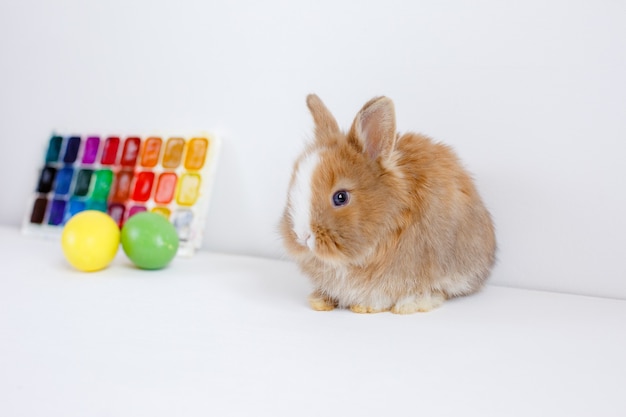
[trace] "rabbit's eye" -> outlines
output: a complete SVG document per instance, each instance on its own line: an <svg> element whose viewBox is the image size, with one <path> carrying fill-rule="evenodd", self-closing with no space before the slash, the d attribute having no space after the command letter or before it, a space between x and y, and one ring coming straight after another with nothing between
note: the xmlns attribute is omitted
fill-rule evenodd
<svg viewBox="0 0 626 417"><path fill-rule="evenodd" d="M335 192L332 198L333 204L336 207L340 207L346 205L349 201L350 195L349 197L349 192L345 190L340 190L336 192Z"/></svg>

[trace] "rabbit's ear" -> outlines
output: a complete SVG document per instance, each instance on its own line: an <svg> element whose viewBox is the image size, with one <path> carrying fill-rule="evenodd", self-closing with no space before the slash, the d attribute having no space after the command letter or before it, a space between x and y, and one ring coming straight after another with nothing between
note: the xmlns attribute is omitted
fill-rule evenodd
<svg viewBox="0 0 626 417"><path fill-rule="evenodd" d="M334 117L327 108L318 96L314 94L307 95L307 105L313 117L315 125L315 135L317 141L323 140L330 135L335 135L341 132Z"/></svg>
<svg viewBox="0 0 626 417"><path fill-rule="evenodd" d="M375 160L380 157L384 160L388 158L394 150L397 136L396 132L395 111L393 101L386 97L377 97L366 103L357 115L353 123L348 140L356 140L369 157Z"/></svg>

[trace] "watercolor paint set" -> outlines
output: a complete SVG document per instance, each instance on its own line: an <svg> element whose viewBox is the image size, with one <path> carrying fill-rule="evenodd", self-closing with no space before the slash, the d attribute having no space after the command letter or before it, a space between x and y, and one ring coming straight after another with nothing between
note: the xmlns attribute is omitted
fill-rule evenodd
<svg viewBox="0 0 626 417"><path fill-rule="evenodd" d="M129 136L68 135L53 134L48 142L45 157L23 227L24 233L48 236L59 235L64 225L74 214L86 210L98 210L108 213L121 227L128 218L137 212L152 211L164 215L176 228L180 238L179 255L190 255L201 245L218 155L219 141L214 135L181 136L177 135Z"/></svg>

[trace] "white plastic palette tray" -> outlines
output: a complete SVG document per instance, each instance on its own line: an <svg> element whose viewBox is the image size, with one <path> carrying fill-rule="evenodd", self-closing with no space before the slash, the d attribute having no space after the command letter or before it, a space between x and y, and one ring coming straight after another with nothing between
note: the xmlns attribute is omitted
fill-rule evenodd
<svg viewBox="0 0 626 417"><path fill-rule="evenodd" d="M160 213L170 220L177 230L180 240L178 255L190 255L201 245L220 142L215 136L206 134L189 136L173 135L131 136L107 135L67 135L53 134L48 143L44 162L28 212L23 224L23 232L31 234L58 236L63 226L74 214L86 210L99 210L108 213L121 227L128 218L137 212L150 211Z"/></svg>

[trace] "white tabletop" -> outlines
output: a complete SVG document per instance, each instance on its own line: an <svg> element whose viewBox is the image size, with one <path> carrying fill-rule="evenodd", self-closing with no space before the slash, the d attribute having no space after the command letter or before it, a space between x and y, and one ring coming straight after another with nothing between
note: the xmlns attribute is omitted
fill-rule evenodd
<svg viewBox="0 0 626 417"><path fill-rule="evenodd" d="M133 268L121 253L107 270L89 274L75 272L65 263L58 242L22 236L16 228L0 227L0 250L3 266L0 276L0 416L92 417L107 416L307 416L330 415L357 416L405 415L448 416L626 416L626 301L540 292L490 286L475 296L450 301L434 312L404 316L390 314L360 315L348 311L316 312L307 307L308 282L290 262L199 252L191 259L177 259L164 271L144 271Z"/></svg>

